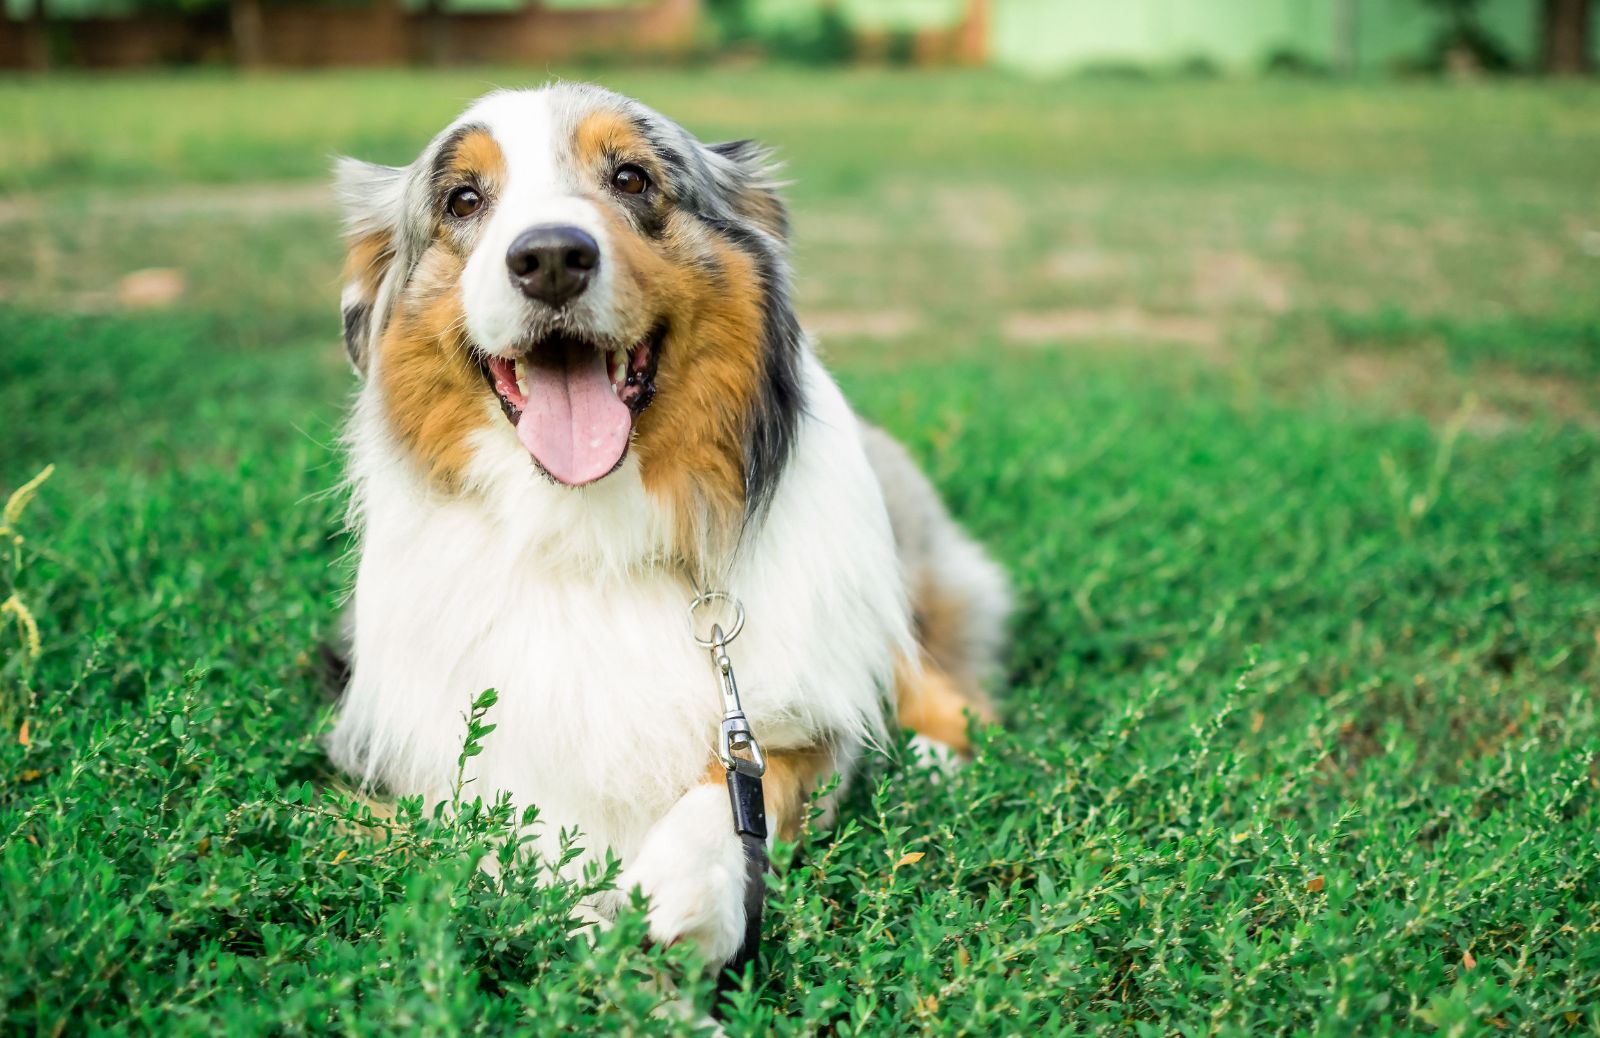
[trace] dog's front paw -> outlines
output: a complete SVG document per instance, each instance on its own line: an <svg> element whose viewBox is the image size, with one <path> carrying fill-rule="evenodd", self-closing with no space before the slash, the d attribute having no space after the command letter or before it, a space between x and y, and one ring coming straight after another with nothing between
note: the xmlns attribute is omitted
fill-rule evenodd
<svg viewBox="0 0 1600 1038"><path fill-rule="evenodd" d="M743 940L746 917L744 902L746 870L743 846L733 828L727 793L721 786L705 785L691 790L653 826L631 864L625 870L618 885L625 892L637 887L649 898L648 922L652 939L665 944L684 939L696 945L709 964L720 964L732 958Z"/></svg>

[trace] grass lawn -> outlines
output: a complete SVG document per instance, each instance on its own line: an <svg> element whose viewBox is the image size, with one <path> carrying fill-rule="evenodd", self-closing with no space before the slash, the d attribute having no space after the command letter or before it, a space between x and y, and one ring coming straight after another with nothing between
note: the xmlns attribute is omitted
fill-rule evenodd
<svg viewBox="0 0 1600 1038"><path fill-rule="evenodd" d="M854 401L910 444L962 518L1010 567L1020 597L1002 730L983 735L977 762L945 781L896 758L853 792L841 826L813 836L773 882L764 959L727 1021L733 1034L1320 1033L1597 1033L1600 1019L1600 91L1579 87L1297 83L1027 82L994 76L635 71L601 76L710 136L761 136L789 159L801 307ZM0 1032L55 1035L125 1030L174 1034L692 1031L649 977L681 968L681 949L643 949L637 912L590 948L567 921L582 886L550 884L538 863L507 860L496 882L475 866L516 824L504 805L364 826L319 748L331 715L313 664L348 577L335 435L351 382L337 342L337 222L319 178L336 151L400 162L485 86L537 80L507 71L0 80L0 497L55 465L0 540L0 856ZM144 306L122 278L145 267L178 270L176 305ZM709 987L690 979L678 991L704 1008Z"/></svg>

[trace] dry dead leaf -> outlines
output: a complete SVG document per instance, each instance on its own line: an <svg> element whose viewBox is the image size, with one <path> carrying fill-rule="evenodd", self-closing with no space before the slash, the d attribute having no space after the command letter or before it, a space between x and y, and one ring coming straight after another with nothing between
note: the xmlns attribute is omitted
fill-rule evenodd
<svg viewBox="0 0 1600 1038"><path fill-rule="evenodd" d="M1305 885L1307 891L1313 893L1321 892L1325 886L1325 876L1318 875L1311 878Z"/></svg>
<svg viewBox="0 0 1600 1038"><path fill-rule="evenodd" d="M1463 951L1462 960L1463 969L1470 971L1476 968L1477 961L1469 949Z"/></svg>
<svg viewBox="0 0 1600 1038"><path fill-rule="evenodd" d="M42 772L36 769L30 769L20 772L20 779L25 782L30 782L37 779L41 776Z"/></svg>
<svg viewBox="0 0 1600 1038"><path fill-rule="evenodd" d="M30 726L29 721L25 719L22 723L18 733L18 742L25 747L31 745Z"/></svg>
<svg viewBox="0 0 1600 1038"><path fill-rule="evenodd" d="M337 865L347 856L348 852L347 850L340 850L332 861L332 864Z"/></svg>
<svg viewBox="0 0 1600 1038"><path fill-rule="evenodd" d="M895 869L905 866L917 863L925 856L925 852L908 852L900 857L895 865Z"/></svg>
<svg viewBox="0 0 1600 1038"><path fill-rule="evenodd" d="M960 968L966 968L970 963L970 955L963 946L958 945L956 949L956 957L957 963Z"/></svg>

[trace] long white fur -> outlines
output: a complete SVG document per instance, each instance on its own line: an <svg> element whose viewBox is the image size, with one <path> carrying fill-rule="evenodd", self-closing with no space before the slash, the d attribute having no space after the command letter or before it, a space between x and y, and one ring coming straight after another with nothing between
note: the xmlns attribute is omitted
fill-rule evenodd
<svg viewBox="0 0 1600 1038"><path fill-rule="evenodd" d="M468 700L486 687L500 690L490 721L499 726L469 768L478 792L509 791L518 804L539 806L542 849L553 850L561 827L581 828L592 856L613 849L636 876L677 875L676 868L632 861L659 820L671 825L673 804L701 780L711 759L721 704L708 656L692 642L686 609L693 591L669 554L671 519L643 489L635 462L587 489L556 487L538 476L508 423L491 424L480 437L471 474L482 496L447 499L432 493L391 438L379 408L377 379L367 379L353 420L352 465L362 548L355 595L354 672L331 746L336 760L363 779L441 799L454 778ZM908 611L884 503L847 404L818 362L810 357L804 366L808 407L791 462L765 521L746 545L725 584L744 601L749 622L731 648L749 720L769 751L833 739L846 757L883 730L883 696L896 655L913 653ZM653 845L724 847L731 831L725 809L711 825L701 812L681 818L708 824L689 837L658 836ZM732 912L741 890L736 884L715 896ZM703 949L712 961L735 950L714 942ZM684 909L663 903L666 917Z"/></svg>

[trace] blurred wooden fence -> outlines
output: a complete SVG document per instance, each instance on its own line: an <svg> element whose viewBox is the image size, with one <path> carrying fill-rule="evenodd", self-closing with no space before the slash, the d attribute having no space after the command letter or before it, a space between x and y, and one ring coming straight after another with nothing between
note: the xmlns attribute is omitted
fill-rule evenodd
<svg viewBox="0 0 1600 1038"><path fill-rule="evenodd" d="M252 63L291 67L397 65L421 60L445 63L517 63L564 60L600 55L667 58L688 54L695 47L701 13L701 0L658 0L644 5L583 9L549 9L536 4L516 11L470 12L409 12L392 0L375 0L366 6L293 2L260 4L253 15L260 23L251 29L259 50ZM225 9L197 16L157 13L55 20L43 27L50 56L57 63L107 68L237 60L237 32ZM0 22L0 68L25 68L39 64L38 44L19 22Z"/></svg>

